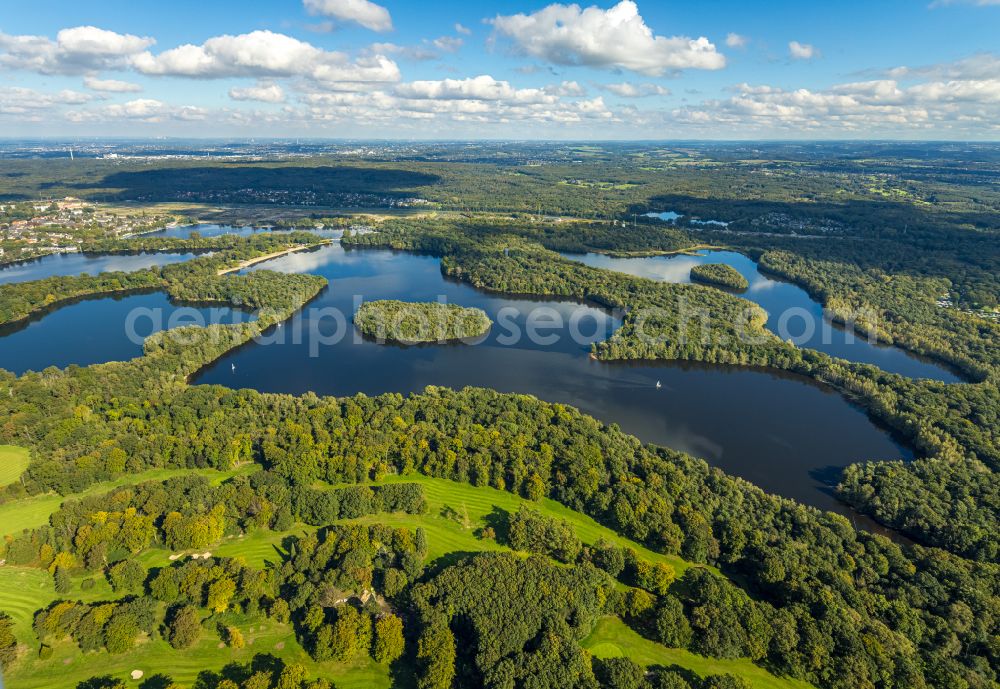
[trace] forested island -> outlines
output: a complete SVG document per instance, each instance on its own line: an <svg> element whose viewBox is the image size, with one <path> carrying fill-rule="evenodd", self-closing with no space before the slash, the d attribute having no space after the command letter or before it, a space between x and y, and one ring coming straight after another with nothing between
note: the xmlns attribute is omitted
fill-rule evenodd
<svg viewBox="0 0 1000 689"><path fill-rule="evenodd" d="M454 342L473 339L484 335L490 330L492 323L486 313L480 309L436 302L424 303L415 303L392 300L379 300L362 303L355 314L354 322L357 329L369 338L406 344Z"/></svg>
<svg viewBox="0 0 1000 689"><path fill-rule="evenodd" d="M692 280L703 283L717 286L736 291L745 291L749 286L748 281L736 269L724 264L705 264L692 267L690 273Z"/></svg>
<svg viewBox="0 0 1000 689"><path fill-rule="evenodd" d="M998 681L1000 458L1000 330L989 314L996 304L996 156L975 163L932 145L878 160L860 143L831 154L823 147L691 145L669 151L636 145L579 148L425 149L378 161L325 158L218 165L175 160L116 162L113 193L102 161L81 161L52 180L43 162L12 161L9 194L35 194L34 183L145 202L206 198L258 219L277 209L238 205L272 197L378 204L342 223L347 252L389 248L437 256L442 274L484 291L589 302L621 313L621 327L591 350L598 362L688 361L708 366L755 366L797 374L853 401L916 449L912 463L888 457L847 468L836 487L841 497L908 537L891 539L856 528L849 519L772 495L689 454L648 443L554 400L474 388L430 387L417 394L286 395L188 382L198 371L288 321L328 286L322 276L267 270L229 273L253 260L319 243L308 231L247 237L100 239L102 251L212 250L212 255L149 270L51 278L0 286L0 322L17 322L79 297L155 289L178 299L258 309L257 321L154 334L134 360L0 376L0 445L15 461L0 479L0 663L10 688L329 689L335 687L662 689L900 689L993 687ZM766 331L763 310L727 291L639 278L568 261L557 252L676 252L708 244L744 252L768 271L803 286L841 321L855 321L885 342L951 363L969 379L955 384L907 377L787 344ZM492 327L485 312L449 304L364 301L354 322L367 335L400 321L402 338L428 338L419 323L437 323L433 341L481 335ZM342 210L281 206L282 224L302 229L323 225ZM681 302L712 316L708 338L678 315ZM428 199L428 213L378 213L415 197ZM663 207L684 213L675 225L632 216ZM886 201L871 189L893 189L921 202ZM551 203L551 217L537 211L536 199Z"/></svg>

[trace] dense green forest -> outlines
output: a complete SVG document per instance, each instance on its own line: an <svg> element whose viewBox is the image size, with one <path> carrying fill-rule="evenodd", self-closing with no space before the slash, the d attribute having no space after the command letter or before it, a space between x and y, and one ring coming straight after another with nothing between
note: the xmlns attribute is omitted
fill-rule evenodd
<svg viewBox="0 0 1000 689"><path fill-rule="evenodd" d="M584 266L564 259L530 240L539 233L502 218L387 222L378 233L344 237L349 244L426 251L442 256L442 271L484 290L522 294L554 295L593 302L625 313L622 327L608 340L594 345L595 356L608 360L637 359L678 359L769 367L793 371L833 386L908 440L925 458L911 464L876 463L849 469L840 493L855 505L918 539L985 561L997 560L1000 544L995 526L1000 515L1000 491L992 474L1000 468L1000 410L997 371L1000 327L967 315L945 316L963 324L956 332L904 320L902 307L885 306L896 317L879 321L891 334L910 333L889 340L930 355L949 351L943 359L962 366L981 383L949 385L888 374L872 366L834 359L824 354L784 343L762 328L766 318L759 307L719 290L693 285L660 283Z"/></svg>
<svg viewBox="0 0 1000 689"><path fill-rule="evenodd" d="M723 264L706 264L693 266L690 274L693 281L720 286L731 290L742 291L749 287L749 283L740 273L730 266Z"/></svg>
<svg viewBox="0 0 1000 689"><path fill-rule="evenodd" d="M995 162L921 157L905 146L883 159L833 144L830 155L788 144L761 151L705 144L682 147L553 145L545 164L449 157L371 161L318 158L279 162L129 161L118 164L11 161L4 193L28 199L42 181L92 199L286 206L285 227L348 226L344 244L432 253L446 275L487 291L588 301L622 314L622 327L591 351L600 360L676 359L774 368L808 376L850 399L917 449L918 460L858 463L845 471L837 491L843 499L914 539L897 541L856 529L845 518L772 495L673 449L651 446L562 404L482 389L429 388L417 395L292 396L187 384L191 374L294 314L327 285L321 277L268 272L223 273L251 259L317 242L309 232L213 238L108 240L89 247L101 251L213 251L190 262L130 273L54 278L0 287L0 323L17 322L74 298L141 289L164 289L174 300L225 303L258 311L253 322L154 334L137 360L14 375L0 369L0 442L30 450L28 469L0 491L1 536L0 662L12 687L75 686L87 688L318 689L337 687L663 689L995 687L1000 681L1000 529L1000 327L990 314L1000 298ZM840 320L857 323L883 341L950 363L970 380L953 384L911 379L783 343L763 328L767 315L750 302L712 286L655 282L565 261L556 251L653 254L717 245L745 252L764 270L802 285ZM619 625L623 657L598 653L589 640L606 625ZM673 224L641 216L665 209L682 214ZM339 208L374 211L352 222L338 216ZM149 673L141 682L122 679L141 661ZM633 650L654 648L654 662Z"/></svg>
<svg viewBox="0 0 1000 689"><path fill-rule="evenodd" d="M318 243L314 234L300 233L268 234L237 240L231 237L188 240L161 238L143 241L144 250L219 249L216 253L187 262L127 273L108 272L95 275L59 276L33 281L0 285L0 325L22 320L39 311L76 298L162 288L174 299L180 301L222 301L250 309L256 309L266 305L266 300L255 286L268 283L268 275L262 275L250 281L229 277L218 279L219 271L248 259L299 246L310 246ZM122 251L131 246L122 239L107 242L107 251Z"/></svg>
<svg viewBox="0 0 1000 689"><path fill-rule="evenodd" d="M434 390L405 400L397 395L342 400L278 396L198 386L160 403L163 411L107 407L78 430L92 442L102 435L109 461L92 463L93 470L133 472L156 466L230 466L249 457L269 471L210 490L204 481L157 485L67 505L51 517L52 526L10 541L8 557L56 571L61 567L101 568L127 550L162 542L163 547L200 546L230 529L277 528L315 513L319 493L294 487L364 480L387 471L420 473L504 488L534 499L547 495L658 551L678 554L691 562L712 562L753 594L757 604L734 588L721 599L718 593L695 596L690 572L672 582L670 569L646 572L626 554L603 549L590 555L608 571L649 588L653 604L628 597L611 608L644 633L718 657L748 656L780 673L802 677L822 686L937 686L949 677L972 677L997 661L989 651L998 581L996 567L971 563L939 551L899 546L879 537L854 531L844 519L777 499L686 456L647 446L564 406L479 390L457 392ZM529 513L513 515L506 527L498 524L497 537L565 561L578 562L583 552L560 524L541 523ZM333 492L337 508L322 508L321 518L351 514L385 508L386 495ZM658 621L655 596L677 595L691 634ZM28 485L64 474L43 464L30 473ZM392 499L391 509L421 509L418 495ZM941 583L936 595L927 599L926 576ZM943 650L945 640L963 649L957 657ZM868 635L879 642L866 648L857 642ZM95 508L103 526L99 532L91 525ZM235 424L245 435L233 440L230 430ZM757 614L770 622L747 627ZM174 425L188 429L182 441Z"/></svg>
<svg viewBox="0 0 1000 689"><path fill-rule="evenodd" d="M433 302L429 303L410 303L393 300L365 301L358 309L354 316L355 327L366 336L382 341L387 340L404 344L457 341L477 338L488 332L492 324L487 314L480 309L462 307L458 305Z"/></svg>
<svg viewBox="0 0 1000 689"><path fill-rule="evenodd" d="M146 357L133 361L6 378L4 441L28 444L37 457L21 480L6 490L8 500L53 489L69 494L99 481L153 468L208 467L227 469L253 460L291 486L362 481L373 475L414 472L502 488L534 499L549 496L656 550L719 566L763 602L759 614L775 619L759 639L746 631L730 641L708 641L721 631L686 634L670 637L703 652L749 656L780 673L801 677L822 686L935 686L954 677L974 678L995 663L990 644L997 571L938 551L901 547L879 537L855 532L844 519L777 499L679 453L650 447L561 405L476 390L455 393L437 389L406 400L397 395L343 400L288 397L183 385L183 376L261 327L259 323L215 329L233 331L231 338L196 337L181 349L166 338L153 338ZM148 533L168 544L201 544L226 529L222 511L192 503L190 517L162 515L161 534ZM10 547L42 565L50 552L53 575L60 567L89 566L76 560L78 529L50 530L12 541ZM269 280L275 289L264 294L279 301L286 283L316 284L309 276L281 276L264 272L231 281ZM655 629L656 623L643 621L644 604L633 602L632 613L619 609L641 629ZM933 599L926 599L925 576L949 582ZM514 528L518 544L529 547L536 527ZM686 290L717 300L723 293L688 285ZM561 546L551 554L571 560L574 547ZM784 642L773 646L776 620L783 625ZM263 514L286 515L293 507L279 505ZM957 656L944 651L946 641L963 649ZM879 642L866 648L857 644L866 635ZM718 611L702 620L727 619ZM951 614L971 622L948 621Z"/></svg>

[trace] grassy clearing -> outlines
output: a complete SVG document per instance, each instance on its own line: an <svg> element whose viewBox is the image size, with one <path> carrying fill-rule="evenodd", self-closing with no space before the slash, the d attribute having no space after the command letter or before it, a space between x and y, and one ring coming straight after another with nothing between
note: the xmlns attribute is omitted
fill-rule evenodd
<svg viewBox="0 0 1000 689"><path fill-rule="evenodd" d="M306 665L311 675L331 678L339 689L383 689L394 685L389 669L363 657L349 664L314 663L297 643L292 628L264 618L229 614L206 621L204 637L195 648L178 653L161 639L146 640L124 656L113 656L105 652L82 654L70 640L55 644L52 658L44 661L37 658L38 643L31 626L35 612L58 598L51 577L45 570L16 567L0 567L0 609L9 612L16 622L16 635L25 647L22 658L6 678L11 689L71 688L91 676L108 674L125 680L133 669L144 670L147 679L158 671L168 674L183 685L191 686L200 671L221 669L228 662L249 660L255 653L269 653ZM583 542L592 543L600 538L633 548L649 560L671 564L680 573L691 565L680 558L656 553L620 536L586 516L548 499L535 503L503 491L417 475L388 477L384 482L414 482L423 485L429 508L423 515L393 514L369 515L352 523L380 523L413 529L421 526L427 531L430 561L483 551L507 550L504 546L475 535L499 511L514 512L522 503L570 522ZM601 658L616 652L608 643L625 643L627 652L639 662L652 664L649 647L670 654L671 661L695 671L717 672L714 663L751 678L771 676L745 661L715 661L657 646L636 635L619 622L618 630L610 619L601 622L586 642L593 653ZM260 567L279 562L283 553L282 543L287 536L307 533L316 527L297 525L288 532L278 533L262 530L244 536L226 538L220 545L204 549L217 556L244 558L250 566ZM66 597L88 601L112 599L116 597L101 574L73 577L73 591ZM247 638L247 647L237 652L222 646L216 627L219 621L238 626ZM147 480L160 480L186 472L160 469L91 488L94 493ZM153 548L136 557L146 567L169 566L170 551ZM43 496L48 503L33 499L36 522L43 523L62 500L60 496ZM218 483L238 472L199 471ZM761 689L799 689L798 685L754 683ZM95 581L92 589L83 592L82 581L89 577Z"/></svg>
<svg viewBox="0 0 1000 689"><path fill-rule="evenodd" d="M802 681L778 677L755 665L748 659L720 659L708 658L680 649L671 649L642 637L616 617L606 617L599 620L591 634L581 644L597 658L605 658L626 656L644 667L657 666L677 666L693 672L704 678L709 675L726 673L740 676L748 680L755 689L812 689L812 685Z"/></svg>
<svg viewBox="0 0 1000 689"><path fill-rule="evenodd" d="M27 467L29 459L29 452L27 449L10 445L0 445L0 488L15 483Z"/></svg>
<svg viewBox="0 0 1000 689"><path fill-rule="evenodd" d="M137 668L145 673L144 680L161 673L168 675L183 686L192 686L200 672L217 671L232 662L246 663L256 654L268 653L305 666L312 677L324 676L334 680L338 689L386 689L392 685L389 667L361 657L346 663L317 663L312 661L295 639L293 627L264 618L227 614L206 620L202 638L193 648L178 652L161 639L145 639L125 655L112 655L104 651L83 655L72 642L66 641L55 644L52 658L42 661L33 652L22 658L6 679L11 689L71 689L94 675L108 675L125 680L130 686L139 684L129 680L129 674ZM247 645L241 650L230 649L221 642L217 627L220 622L241 628Z"/></svg>
<svg viewBox="0 0 1000 689"><path fill-rule="evenodd" d="M399 528L425 528L428 538L430 561L460 553L508 550L505 546L477 537L477 531L488 523L489 517L497 511L514 512L524 503L546 514L570 521L583 542L591 544L602 538L618 545L633 548L648 560L673 565L679 575L692 565L681 558L657 553L619 535L588 517L550 500L534 503L504 491L419 475L386 477L382 483L397 482L418 483L422 485L428 504L427 512L420 515L400 513L371 515L344 522L367 524L380 523ZM302 535L316 528L300 524L287 532L279 533L262 530L238 538L228 538L219 545L205 550L219 556L244 558L249 565L259 567L280 561L283 552L282 541L290 535ZM150 550L139 557L146 567L168 565L170 552L164 550Z"/></svg>
<svg viewBox="0 0 1000 689"><path fill-rule="evenodd" d="M161 639L145 639L125 655L112 655L106 652L82 654L72 641L66 640L54 644L52 658L45 660L37 658L38 642L31 627L35 612L60 598L88 601L112 600L118 597L100 574L73 577L72 591L65 597L56 594L52 577L45 570L19 567L0 567L0 609L9 613L15 622L15 634L22 646L22 656L6 677L9 689L71 689L92 676L107 675L127 680L134 669L144 670L147 679L160 671L185 686L191 686L202 670L218 670L230 662L247 662L257 653L269 653L290 661L304 664L312 676L324 676L334 680L338 689L386 689L392 685L389 668L364 657L347 663L317 663L311 660L298 643L291 627L260 616L254 617L231 613L206 619L203 638L194 648L179 653ZM237 652L222 645L218 630L218 623L236 626L242 630L248 645ZM168 562L166 551L154 550L143 554L140 559L146 566L161 566ZM84 592L81 584L87 577L94 580L94 587Z"/></svg>
<svg viewBox="0 0 1000 689"><path fill-rule="evenodd" d="M474 550L493 549L488 541L482 541L474 536L473 531L487 524L487 517L497 509L514 513L523 503L546 514L569 521L584 544L592 544L602 538L614 544L633 548L644 558L654 562L663 562L672 565L680 576L691 564L679 557L655 552L619 535L591 518L550 499L534 502L526 500L508 492L486 487L477 487L453 481L414 474L388 477L382 482L406 482L419 483L423 486L429 509L425 516L399 515L401 525L423 526L427 528L432 557L460 550L468 551L473 544L479 544ZM388 521L382 516L377 516L374 521ZM441 545L435 545L435 535L441 540Z"/></svg>
<svg viewBox="0 0 1000 689"><path fill-rule="evenodd" d="M78 498L105 492L121 487L155 480L160 481L183 475L197 474L208 477L216 484L237 475L252 472L260 467L248 465L235 470L224 472L208 469L156 469L93 485L84 492L68 496L49 494L35 496L0 505L0 536L19 534L22 530L34 528L47 524L50 515L55 512L67 497Z"/></svg>

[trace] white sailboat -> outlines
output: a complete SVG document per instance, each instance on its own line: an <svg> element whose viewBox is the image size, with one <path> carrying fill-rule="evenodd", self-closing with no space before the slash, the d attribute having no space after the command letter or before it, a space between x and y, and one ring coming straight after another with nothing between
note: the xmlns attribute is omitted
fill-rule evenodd
<svg viewBox="0 0 1000 689"><path fill-rule="evenodd" d="M658 380L656 383L655 387L658 389L660 389L662 386L660 381Z"/></svg>

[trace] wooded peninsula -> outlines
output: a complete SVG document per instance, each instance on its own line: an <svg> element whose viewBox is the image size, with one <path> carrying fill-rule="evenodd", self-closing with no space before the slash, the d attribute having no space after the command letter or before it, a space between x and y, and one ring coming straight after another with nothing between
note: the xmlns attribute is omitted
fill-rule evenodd
<svg viewBox="0 0 1000 689"><path fill-rule="evenodd" d="M0 285L0 324L42 318L82 297L158 290L178 302L207 302L255 310L252 322L171 329L149 336L135 359L0 376L0 664L10 688L329 689L336 687L659 689L986 689L1000 682L1000 528L1000 325L996 322L1000 152L988 147L978 163L936 144L889 147L874 156L865 144L774 144L747 149L735 144L464 147L430 143L376 160L333 156L218 163L205 160L83 160L71 168L13 159L3 193L20 199L18 213L43 189L150 206L135 217L214 214L257 222L270 215L293 232L213 237L89 237L103 251L212 251L182 262L130 272L52 276ZM372 279L354 258L410 251L466 290L596 305L615 314L616 331L579 355L588 366L606 366L628 385L626 362L768 369L846 399L912 449L916 458L876 457L848 466L828 483L841 499L895 531L879 536L845 518L760 489L687 452L651 444L558 400L483 388L430 386L414 394L282 395L247 387L233 364L231 384L193 385L192 377L274 332L345 279ZM767 271L799 285L830 312L895 347L954 367L958 382L909 377L783 341L767 330L764 309L727 289L746 289L746 280L728 265L700 266L697 285L638 277L569 260L559 252L649 256L708 246L742 253ZM363 300L354 323L363 334L395 343L478 339L491 330L489 313L451 303ZM250 266L255 259L332 241L315 230L345 228L333 279L311 273L308 251ZM681 315L681 305L709 316L707 337ZM434 346L416 349L369 347L365 351L427 356ZM676 209L671 223L654 215Z"/></svg>

